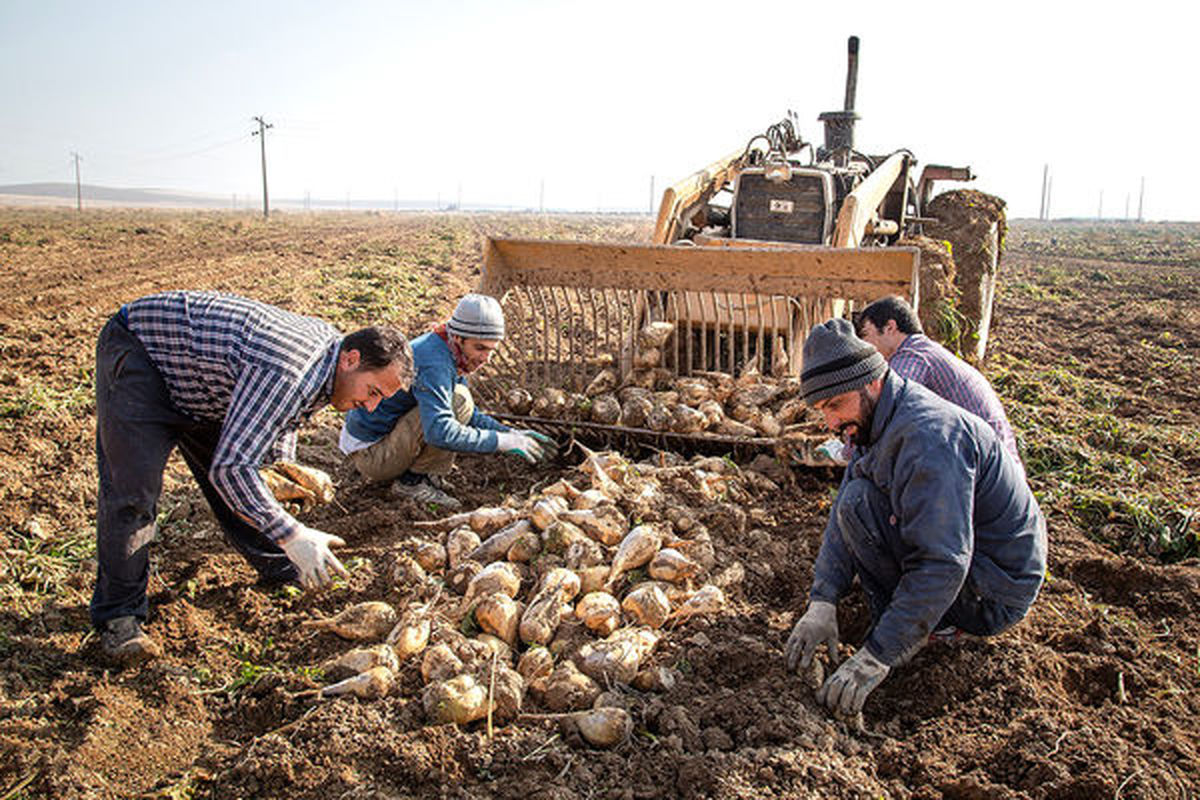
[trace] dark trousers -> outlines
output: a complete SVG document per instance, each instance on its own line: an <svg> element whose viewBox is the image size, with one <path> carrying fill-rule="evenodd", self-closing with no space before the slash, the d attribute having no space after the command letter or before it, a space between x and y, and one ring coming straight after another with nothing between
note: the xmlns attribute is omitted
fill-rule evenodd
<svg viewBox="0 0 1200 800"><path fill-rule="evenodd" d="M873 621L878 621L890 603L894 592L901 579L906 547L901 540L888 497L868 480L856 479L847 483L838 499L838 522L844 541L852 556L855 568L869 603ZM985 636L997 634L1019 622L1027 612L1028 607L1013 607L981 595L969 570L963 586L949 608L944 613L934 630L954 627L972 635Z"/></svg>
<svg viewBox="0 0 1200 800"><path fill-rule="evenodd" d="M229 541L266 580L282 582L296 578L296 570L281 549L231 510L212 484L207 474L220 436L220 424L201 423L179 412L172 404L166 384L139 340L129 331L118 315L108 321L97 340L95 375L97 424L96 449L99 486L97 505L97 578L90 609L92 623L99 628L112 618L132 615L144 620L147 614L148 546L155 533L158 500L161 492L163 471L170 453L177 445Z"/></svg>

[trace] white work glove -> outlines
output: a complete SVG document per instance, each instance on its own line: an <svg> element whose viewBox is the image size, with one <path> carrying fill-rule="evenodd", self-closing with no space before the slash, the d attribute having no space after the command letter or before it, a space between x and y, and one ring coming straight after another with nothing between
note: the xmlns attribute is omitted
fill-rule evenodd
<svg viewBox="0 0 1200 800"><path fill-rule="evenodd" d="M836 605L827 601L813 600L803 616L796 622L786 646L786 662L788 671L795 671L797 667L806 668L810 665L818 645L825 643L831 658L836 658L838 645L838 630L836 614Z"/></svg>
<svg viewBox="0 0 1200 800"><path fill-rule="evenodd" d="M890 667L882 663L869 652L866 647L862 647L852 656L844 661L838 669L817 692L816 699L831 710L838 711L844 715L852 715L860 712L869 694L889 673Z"/></svg>
<svg viewBox="0 0 1200 800"><path fill-rule="evenodd" d="M344 578L350 577L348 572L330 550L330 545L344 546L345 542L340 537L302 526L298 532L280 546L299 572L299 582L304 589L311 589L323 586L331 581L330 571Z"/></svg>
<svg viewBox="0 0 1200 800"><path fill-rule="evenodd" d="M519 455L531 463L536 463L546 457L548 448L552 452L555 448L553 440L548 437L533 431L505 431L497 433L497 450L508 454Z"/></svg>

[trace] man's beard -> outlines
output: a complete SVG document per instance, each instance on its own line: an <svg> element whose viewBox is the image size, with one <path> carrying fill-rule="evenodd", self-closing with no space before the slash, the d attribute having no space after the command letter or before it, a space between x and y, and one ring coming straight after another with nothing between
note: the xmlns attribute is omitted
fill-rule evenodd
<svg viewBox="0 0 1200 800"><path fill-rule="evenodd" d="M877 400L871 397L865 387L859 390L860 406L858 418L852 422L843 423L838 429L838 435L844 437L846 428L851 425L856 426L856 431L848 438L849 443L859 448L867 447L870 443L871 432Z"/></svg>

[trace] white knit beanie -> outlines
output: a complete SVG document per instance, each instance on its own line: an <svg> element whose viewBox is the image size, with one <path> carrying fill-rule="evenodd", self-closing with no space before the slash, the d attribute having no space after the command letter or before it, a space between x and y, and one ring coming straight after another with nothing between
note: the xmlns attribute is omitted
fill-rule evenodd
<svg viewBox="0 0 1200 800"><path fill-rule="evenodd" d="M495 340L503 339L505 334L505 324L503 312L499 303L495 298L487 295L472 293L466 295L461 299L447 324L447 332L464 338Z"/></svg>

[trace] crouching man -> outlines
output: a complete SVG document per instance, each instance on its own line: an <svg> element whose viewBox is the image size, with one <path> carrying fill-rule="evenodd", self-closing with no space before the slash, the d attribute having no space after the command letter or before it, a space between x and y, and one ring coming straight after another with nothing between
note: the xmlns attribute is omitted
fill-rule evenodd
<svg viewBox="0 0 1200 800"><path fill-rule="evenodd" d="M148 296L125 304L101 331L96 349L97 459L99 482L97 517L97 578L90 611L105 657L123 664L158 656L161 648L141 628L147 616L148 546L152 540L164 468L171 450L178 447L228 539L267 584L297 582L310 589L346 572L329 547L344 544L340 538L305 526L282 509L259 471L270 462L295 460L296 427L328 403L341 411L372 408L410 381L412 354L405 337L390 328L367 328L346 336L325 322L232 295L177 291Z"/></svg>
<svg viewBox="0 0 1200 800"><path fill-rule="evenodd" d="M908 661L933 635L948 636L960 631L979 636L998 634L1023 619L1038 593L1045 573L1047 541L1044 519L1019 467L989 424L912 381L891 373L879 351L857 337L849 320L834 319L813 328L803 348L802 397L823 415L828 428L854 444L854 452L833 505L816 561L808 608L795 625L786 646L787 668L808 667L820 643L836 658L838 639L836 605L857 575L868 600L873 624L864 644L818 689L818 701L847 715L860 711L868 695L895 667Z"/></svg>
<svg viewBox="0 0 1200 800"><path fill-rule="evenodd" d="M533 431L515 431L476 409L465 377L486 363L505 335L505 321L499 302L491 296L470 293L462 298L448 321L412 340L416 376L411 387L397 392L372 409L357 409L346 416L338 444L357 470L369 480L380 482L396 479L392 491L420 502L458 509L460 502L444 490L440 478L451 470L457 452L488 453L501 452L520 455L533 464L554 452L556 445L550 438Z"/></svg>

